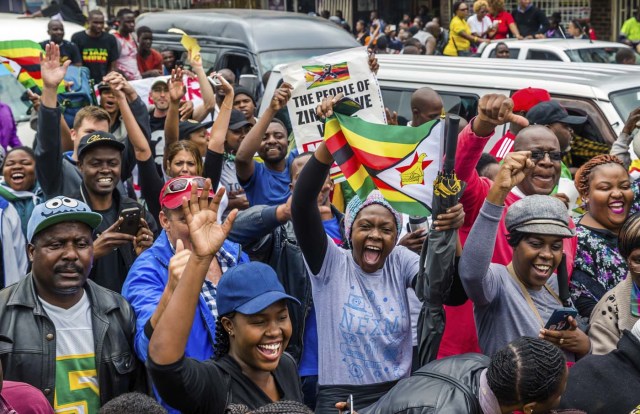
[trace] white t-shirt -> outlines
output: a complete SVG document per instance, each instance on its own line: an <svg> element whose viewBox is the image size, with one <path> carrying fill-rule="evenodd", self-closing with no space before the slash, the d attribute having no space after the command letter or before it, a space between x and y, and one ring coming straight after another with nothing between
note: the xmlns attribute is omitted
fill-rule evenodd
<svg viewBox="0 0 640 414"><path fill-rule="evenodd" d="M318 274L314 275L310 272L319 338L333 338L319 343L319 385L347 384L358 385L372 384L396 380L409 376L412 362L412 338L410 301L407 291L417 273L419 256L402 246L396 246L386 260L383 268L373 273L365 273L353 260L351 251L339 248L329 237L325 260Z"/></svg>
<svg viewBox="0 0 640 414"><path fill-rule="evenodd" d="M50 304L40 298L41 303L47 315L56 327L56 373L54 407L55 413L66 413L70 412L85 413L97 413L100 407L99 388L95 356L95 350L91 316L91 306L85 291L81 299L76 305L68 309L61 308Z"/></svg>
<svg viewBox="0 0 640 414"><path fill-rule="evenodd" d="M473 15L468 18L467 22L470 26L471 32L476 34L479 36L483 36L492 26L491 19L487 16L484 17L482 21L478 21L477 15Z"/></svg>

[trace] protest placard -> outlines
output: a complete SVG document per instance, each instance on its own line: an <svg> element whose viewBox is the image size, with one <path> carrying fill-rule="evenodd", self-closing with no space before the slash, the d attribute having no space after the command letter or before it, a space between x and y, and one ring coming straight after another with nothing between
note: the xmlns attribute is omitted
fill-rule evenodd
<svg viewBox="0 0 640 414"><path fill-rule="evenodd" d="M357 112L357 116L367 121L375 123L386 124L385 112L379 85L375 76L371 71L368 64L368 53L365 47L357 47L292 63L282 68L283 80L293 86L292 96L287 105L288 110L297 146L300 152L314 151L318 144L323 139L323 122L317 119L314 111L324 97L341 93L357 102L363 108Z"/></svg>

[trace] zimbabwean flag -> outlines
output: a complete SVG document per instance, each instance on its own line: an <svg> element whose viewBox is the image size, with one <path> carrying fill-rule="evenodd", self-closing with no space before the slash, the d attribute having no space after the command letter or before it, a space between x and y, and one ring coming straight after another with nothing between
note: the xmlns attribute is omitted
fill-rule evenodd
<svg viewBox="0 0 640 414"><path fill-rule="evenodd" d="M424 216L430 214L433 191L433 184L441 165L444 123L439 120L432 121L418 127L410 127L374 124L363 120L337 113L326 121L324 139L329 150L352 188L363 201L372 190L378 189L389 203L397 210L406 214Z"/></svg>
<svg viewBox="0 0 640 414"><path fill-rule="evenodd" d="M39 58L41 53L44 53L40 45L34 41L26 40L17 40L13 41L0 41L0 62L12 73L25 88L31 88L35 86L42 90L43 84L41 76Z"/></svg>
<svg viewBox="0 0 640 414"><path fill-rule="evenodd" d="M347 61L342 63L321 65L303 66L302 67L305 71L305 80L307 89L311 89L317 87L324 86L348 80L350 77Z"/></svg>

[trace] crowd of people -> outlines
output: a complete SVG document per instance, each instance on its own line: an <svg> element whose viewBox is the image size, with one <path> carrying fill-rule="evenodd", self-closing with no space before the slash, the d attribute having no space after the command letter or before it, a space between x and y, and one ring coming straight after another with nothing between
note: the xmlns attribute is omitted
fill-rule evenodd
<svg viewBox="0 0 640 414"><path fill-rule="evenodd" d="M563 162L574 137L572 128L584 124L588 117L571 115L543 89L524 88L510 97L488 93L478 101L477 116L463 121L458 137L454 171L466 185L459 203L431 219L431 234L443 232L456 244L453 281L446 303L446 324L437 359L419 366L417 329L422 305L415 286L429 282L430 275L420 271L420 253L429 232L411 229L379 190L334 206L332 195L347 183L333 183L329 171L335 158L323 142L314 152L298 153L285 109L293 88L285 81L269 96L262 97L267 109L257 118L254 92L236 84L236 74L228 69L211 73L196 52L187 55L188 75L199 80L202 102L185 100L187 71L176 60L152 49L152 31L135 25L134 12L123 10L114 36L104 30L104 14L90 11L86 31L75 34L73 42L63 41L64 23L52 19L41 60L42 94L31 93L36 138L32 148L11 140L3 160L0 187L1 255L0 326L0 412L35 413L336 413L468 412L489 414L524 413L633 413L640 408L640 185L629 176L630 146L640 123L640 108L632 111L610 153L597 155L572 171ZM546 36L554 30L542 12L524 0L512 17L498 0L478 0L471 6L457 1L449 43L438 46L440 27L423 8L416 19L405 18L397 30L372 13L370 25L360 20L356 26L358 40L373 48L400 46L459 55L473 44L512 35L519 38ZM87 66L99 90L100 103L80 108L69 127L58 104L59 86L71 66ZM424 87L411 96L412 127L419 127L443 114L443 100L435 90ZM149 86L150 108L129 81L165 74ZM331 116L340 96L327 96L315 110L320 120ZM506 134L488 149L497 126L509 125ZM369 68L376 73L378 61L370 54ZM584 31L577 21L568 33Z"/></svg>
<svg viewBox="0 0 640 414"><path fill-rule="evenodd" d="M432 16L425 6L421 6L416 15L412 18L410 14L404 14L402 20L396 24L386 22L378 16L377 11L372 11L368 20L361 19L356 22L353 31L356 40L382 54L411 54L428 55L471 56L479 52L480 46L484 43L497 42L495 58L510 58L508 45L503 39L536 39L555 38L596 40L596 33L590 25L588 19L571 19L563 28L561 12L553 12L550 17L530 0L519 0L517 6L512 11L507 11L503 0L477 0L469 3L461 0L453 3L448 27L438 16ZM626 20L620 30L619 41L637 49L640 38L640 14ZM350 27L343 19L342 12L338 11L333 15L326 11L320 15L350 31ZM631 49L625 50L615 62L622 63L635 64L635 57Z"/></svg>

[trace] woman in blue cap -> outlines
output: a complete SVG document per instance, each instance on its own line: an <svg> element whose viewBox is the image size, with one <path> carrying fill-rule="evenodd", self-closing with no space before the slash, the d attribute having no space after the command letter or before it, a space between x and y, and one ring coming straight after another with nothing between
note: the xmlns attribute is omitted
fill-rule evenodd
<svg viewBox="0 0 640 414"><path fill-rule="evenodd" d="M294 359L284 352L292 333L292 327L287 308L287 300L299 303L296 299L286 294L273 269L266 264L255 262L240 265L224 273L218 285L216 301L219 315L217 323L215 359L202 362L184 357L184 349L188 338L202 285L210 264L231 229L237 210L232 211L223 224L217 224L216 217L223 191L219 191L210 204L207 198L211 184L209 179L199 195L193 185L190 200L183 199L183 209L190 233L192 252L181 278L150 339L148 366L151 377L160 395L168 404L184 413L223 413L230 404L242 404L251 409L257 409L274 401L287 400L302 402L302 393Z"/></svg>

